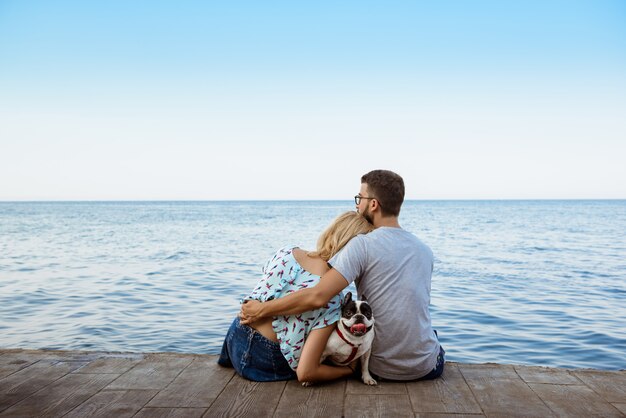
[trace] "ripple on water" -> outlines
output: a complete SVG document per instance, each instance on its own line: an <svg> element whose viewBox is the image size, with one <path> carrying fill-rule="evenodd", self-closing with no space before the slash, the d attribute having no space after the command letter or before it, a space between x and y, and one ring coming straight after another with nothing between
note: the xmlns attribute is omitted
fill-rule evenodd
<svg viewBox="0 0 626 418"><path fill-rule="evenodd" d="M179 260L187 255L189 255L189 253L183 251L175 254L173 254L167 257L164 258L167 260Z"/></svg>

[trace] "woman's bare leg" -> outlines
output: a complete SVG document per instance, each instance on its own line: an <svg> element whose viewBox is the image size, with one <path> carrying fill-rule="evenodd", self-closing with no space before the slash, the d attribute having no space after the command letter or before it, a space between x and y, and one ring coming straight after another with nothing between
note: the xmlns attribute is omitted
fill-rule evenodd
<svg viewBox="0 0 626 418"><path fill-rule="evenodd" d="M329 337L334 329L334 325L312 330L305 341L296 372L300 382L315 382L332 380L351 375L353 372L351 368L346 366L332 366L320 364L320 360L327 343Z"/></svg>

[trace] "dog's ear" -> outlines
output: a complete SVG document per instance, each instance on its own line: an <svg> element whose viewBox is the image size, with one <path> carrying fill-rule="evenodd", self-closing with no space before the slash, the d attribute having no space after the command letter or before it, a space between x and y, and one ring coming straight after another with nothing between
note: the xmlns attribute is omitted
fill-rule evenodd
<svg viewBox="0 0 626 418"><path fill-rule="evenodd" d="M367 299L365 295L361 295L360 298L361 301L366 302L367 302Z"/></svg>
<svg viewBox="0 0 626 418"><path fill-rule="evenodd" d="M345 297L343 303L345 305L352 301L352 293L350 292L348 292Z"/></svg>

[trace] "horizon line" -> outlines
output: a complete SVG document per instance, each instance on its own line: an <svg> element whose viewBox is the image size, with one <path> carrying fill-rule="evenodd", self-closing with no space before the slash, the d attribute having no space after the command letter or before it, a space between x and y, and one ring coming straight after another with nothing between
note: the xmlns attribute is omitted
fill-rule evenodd
<svg viewBox="0 0 626 418"><path fill-rule="evenodd" d="M0 203L156 203L179 202L183 203L220 202L344 202L353 202L349 199L79 199L67 199L43 200L39 199L27 200L4 200L0 199ZM418 199L405 199L404 202L427 201L621 201L626 200L626 198L442 198L434 199L430 198Z"/></svg>

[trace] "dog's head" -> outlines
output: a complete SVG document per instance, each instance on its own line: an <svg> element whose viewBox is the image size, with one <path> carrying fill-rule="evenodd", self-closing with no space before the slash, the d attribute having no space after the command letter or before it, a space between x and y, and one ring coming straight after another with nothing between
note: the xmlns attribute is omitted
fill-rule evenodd
<svg viewBox="0 0 626 418"><path fill-rule="evenodd" d="M371 330L374 323L374 319L371 307L369 305L365 299L361 300L352 300L352 292L348 292L344 299L342 307L342 315L341 322L347 331L351 334L357 337L361 337Z"/></svg>

